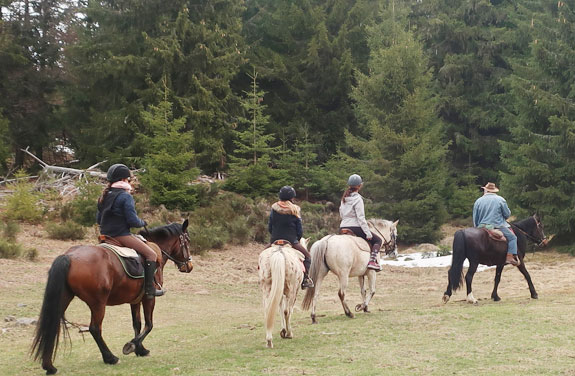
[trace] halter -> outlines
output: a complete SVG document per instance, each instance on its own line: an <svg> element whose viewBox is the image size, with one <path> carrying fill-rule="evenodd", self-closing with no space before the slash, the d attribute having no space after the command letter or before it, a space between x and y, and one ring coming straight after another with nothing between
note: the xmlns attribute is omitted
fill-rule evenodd
<svg viewBox="0 0 575 376"><path fill-rule="evenodd" d="M379 229L374 225L373 228L382 238L383 242L382 246L385 251L386 255L392 252L396 247L396 237L395 232L391 231L390 234L390 239L386 241L385 237ZM381 249L380 252L381 254Z"/></svg>
<svg viewBox="0 0 575 376"><path fill-rule="evenodd" d="M511 227L512 226L520 232L526 237L538 246L540 246L547 238L544 234L542 229L541 228L541 222L539 221L533 216L534 221L535 219L536 227L542 235L543 233L543 238L539 239L538 239L525 231L519 227L515 224L511 223Z"/></svg>
<svg viewBox="0 0 575 376"><path fill-rule="evenodd" d="M190 239L188 233L184 233L179 235L180 252L184 257L185 261L178 260L169 254L163 249L161 249L162 254L168 259L174 262L181 271L184 266L186 267L186 272L189 272L189 268L188 263L191 259L189 248Z"/></svg>

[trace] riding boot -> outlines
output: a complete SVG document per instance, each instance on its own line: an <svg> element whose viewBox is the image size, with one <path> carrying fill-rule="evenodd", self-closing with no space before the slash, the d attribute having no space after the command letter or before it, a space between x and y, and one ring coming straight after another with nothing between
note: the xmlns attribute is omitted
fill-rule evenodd
<svg viewBox="0 0 575 376"><path fill-rule="evenodd" d="M507 253L506 258L506 260L505 264L510 264L514 266L519 266L520 262L514 257L516 256L510 253Z"/></svg>
<svg viewBox="0 0 575 376"><path fill-rule="evenodd" d="M378 244L374 244L371 250L370 257L367 267L369 269L375 270L377 272L381 271L381 267L377 260L377 257L381 246Z"/></svg>
<svg viewBox="0 0 575 376"><path fill-rule="evenodd" d="M144 280L145 292L146 296L151 297L160 296L164 295L164 290L156 290L154 284L154 276L156 269L157 263L153 261L145 261L144 266L144 276L145 282Z"/></svg>
<svg viewBox="0 0 575 376"><path fill-rule="evenodd" d="M303 262L305 268L304 275L301 285L302 290L308 288L313 288L314 284L313 280L309 277L308 273L311 265L311 261L309 258L305 258Z"/></svg>

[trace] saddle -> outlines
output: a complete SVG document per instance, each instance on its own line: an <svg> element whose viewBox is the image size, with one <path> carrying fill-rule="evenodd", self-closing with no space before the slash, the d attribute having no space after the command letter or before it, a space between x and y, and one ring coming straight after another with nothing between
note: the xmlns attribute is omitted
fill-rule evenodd
<svg viewBox="0 0 575 376"><path fill-rule="evenodd" d="M283 239L278 239L271 244L275 245L279 245L282 246L287 245L291 246L291 242L288 241Z"/></svg>
<svg viewBox="0 0 575 376"><path fill-rule="evenodd" d="M489 238L495 241L502 242L507 242L507 240L504 235L500 230L496 229L488 229L484 227L484 228L481 229L485 231L488 233Z"/></svg>

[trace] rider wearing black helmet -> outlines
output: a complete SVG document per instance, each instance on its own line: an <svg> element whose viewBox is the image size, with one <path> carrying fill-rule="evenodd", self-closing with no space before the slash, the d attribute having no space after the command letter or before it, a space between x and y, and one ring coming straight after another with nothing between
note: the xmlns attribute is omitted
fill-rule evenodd
<svg viewBox="0 0 575 376"><path fill-rule="evenodd" d="M106 238L111 238L121 245L136 250L139 254L145 258L144 270L145 284L145 292L147 296L163 296L164 290L156 290L154 284L154 275L156 270L158 254L144 242L130 232L130 228L137 228L146 226L146 222L139 218L136 212L134 200L131 194L132 188L130 182L132 177L131 172L128 167L123 164L114 164L108 170L107 175L107 179L109 183L98 200L98 205L97 222L100 227L101 238L104 242Z"/></svg>
<svg viewBox="0 0 575 376"><path fill-rule="evenodd" d="M301 286L302 289L314 287L313 281L308 276L311 260L309 252L303 247L299 241L303 235L303 231L301 218L300 207L291 202L296 195L295 189L290 186L285 186L280 189L279 196L279 201L273 204L270 212L268 229L271 235L270 244L278 240L285 240L291 243L291 246L301 252L305 258L303 262L305 268L304 277Z"/></svg>

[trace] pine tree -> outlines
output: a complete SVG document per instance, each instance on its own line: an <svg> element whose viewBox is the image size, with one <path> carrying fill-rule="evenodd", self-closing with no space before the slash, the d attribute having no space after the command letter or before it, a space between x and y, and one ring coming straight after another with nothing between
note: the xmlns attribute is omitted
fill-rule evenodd
<svg viewBox="0 0 575 376"><path fill-rule="evenodd" d="M145 172L142 177L143 186L149 191L151 203L155 205L164 204L168 209L176 208L187 210L193 209L197 203L197 194L189 184L199 173L198 169L193 168L194 156L192 149L193 140L191 132L185 132L186 117L174 118L172 109L173 105L168 99L168 90L167 85L164 90L164 99L157 105L151 105L141 113L142 119L145 126L145 132L138 135L137 141L145 151L142 162L145 167Z"/></svg>
<svg viewBox="0 0 575 376"><path fill-rule="evenodd" d="M447 179L447 171L445 163L446 146L441 137L441 128L435 112L435 103L430 90L431 78L422 47L407 28L405 10L393 2L382 9L382 23L369 28L369 45L371 49L369 64L369 74L357 73L357 84L352 94L356 104L356 115L362 125L370 133L367 140L349 136L349 145L358 152L372 174L365 177L365 194L375 201L367 207L372 215L400 221L402 240L409 242L433 241L439 238L439 228L445 218L445 212L442 195Z"/></svg>
<svg viewBox="0 0 575 376"><path fill-rule="evenodd" d="M543 1L538 3L528 2L520 11L530 16L531 24L528 30L531 41L531 54L523 63L515 65L515 73L507 82L511 94L508 119L512 126L512 139L502 143L502 159L506 167L506 172L503 176L502 187L508 195L508 199L522 216L537 212L542 215L547 229L565 240L572 241L575 237L575 182L575 106L573 102L575 71L572 63L575 58L575 12L566 2Z"/></svg>
<svg viewBox="0 0 575 376"><path fill-rule="evenodd" d="M249 75L251 82L251 91L245 91L241 103L244 110L244 115L238 117L239 122L238 127L234 132L236 136L234 143L236 147L234 155L230 157L230 175L226 184L227 188L239 193L243 193L252 196L262 196L276 191L278 186L282 185L280 177L281 172L272 168L272 160L279 152L278 147L271 146L274 136L265 132L269 119L269 115L265 113L267 106L263 104L265 92L259 88L257 73L254 68L253 74Z"/></svg>

